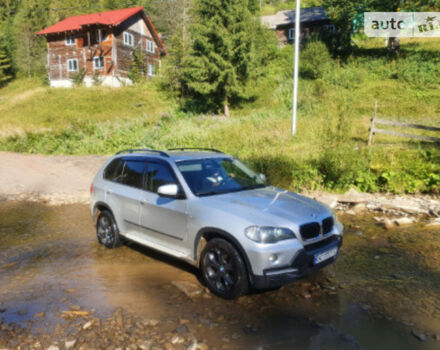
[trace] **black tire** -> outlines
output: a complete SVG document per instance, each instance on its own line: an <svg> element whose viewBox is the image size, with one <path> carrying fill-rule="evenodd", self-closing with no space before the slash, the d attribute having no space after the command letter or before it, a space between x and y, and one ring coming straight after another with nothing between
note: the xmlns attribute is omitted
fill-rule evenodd
<svg viewBox="0 0 440 350"><path fill-rule="evenodd" d="M214 238L207 243L201 254L201 272L205 283L212 293L224 299L234 299L247 293L249 285L247 269L241 256L235 247L224 239Z"/></svg>
<svg viewBox="0 0 440 350"><path fill-rule="evenodd" d="M98 242L102 245L108 248L115 248L120 246L122 242L120 237L118 228L113 216L109 211L103 209L100 213L97 219L96 226L96 231Z"/></svg>

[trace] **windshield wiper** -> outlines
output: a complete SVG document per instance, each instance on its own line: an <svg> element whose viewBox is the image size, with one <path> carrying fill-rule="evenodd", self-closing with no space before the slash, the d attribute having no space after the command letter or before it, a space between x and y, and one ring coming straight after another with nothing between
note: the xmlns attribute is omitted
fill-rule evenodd
<svg viewBox="0 0 440 350"><path fill-rule="evenodd" d="M258 188L263 188L267 186L263 184L254 184L256 185L252 185L239 188L225 190L223 191L219 191L199 192L195 194L198 196L206 196L222 194L237 192L246 190L250 190Z"/></svg>

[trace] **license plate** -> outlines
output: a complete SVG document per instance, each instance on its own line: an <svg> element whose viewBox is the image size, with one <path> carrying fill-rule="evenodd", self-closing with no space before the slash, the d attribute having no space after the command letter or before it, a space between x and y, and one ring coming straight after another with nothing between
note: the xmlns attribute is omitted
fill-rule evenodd
<svg viewBox="0 0 440 350"><path fill-rule="evenodd" d="M314 259L314 263L317 264L318 264L337 255L338 251L338 249L339 248L335 247L334 248L316 255L315 255Z"/></svg>

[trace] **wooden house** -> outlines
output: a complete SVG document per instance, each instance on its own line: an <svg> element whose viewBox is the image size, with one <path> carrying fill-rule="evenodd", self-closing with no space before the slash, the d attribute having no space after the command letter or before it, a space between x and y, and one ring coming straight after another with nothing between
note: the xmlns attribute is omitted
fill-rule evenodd
<svg viewBox="0 0 440 350"><path fill-rule="evenodd" d="M312 7L310 8L303 8L300 12L300 27L301 35L300 33L301 42L303 42L314 33L320 34L325 31L335 32L335 27L331 22L323 7ZM296 10L288 10L286 11L278 11L275 15L263 16L261 18L261 23L276 31L280 47L290 43L293 43L295 38L295 26Z"/></svg>
<svg viewBox="0 0 440 350"><path fill-rule="evenodd" d="M36 35L44 35L47 40L47 63L50 85L54 87L71 87L75 76L84 76L83 81L88 87L98 80L102 85L115 86L115 87L131 83L129 74L134 58L133 54L136 49L140 52L147 75L153 77L162 57L168 53L150 19L145 13L143 7L135 7L70 17L40 31Z"/></svg>

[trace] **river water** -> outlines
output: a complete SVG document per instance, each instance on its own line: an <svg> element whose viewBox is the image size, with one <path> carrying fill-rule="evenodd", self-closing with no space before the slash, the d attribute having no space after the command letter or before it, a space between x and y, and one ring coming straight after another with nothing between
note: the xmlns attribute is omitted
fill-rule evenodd
<svg viewBox="0 0 440 350"><path fill-rule="evenodd" d="M56 327L62 327L66 322L61 315L63 310L90 310L99 318L110 317L119 306L129 313L141 318L160 320L159 332L167 332L183 320L194 336L215 348L264 349L440 349L440 239L438 230L425 228L422 224L387 231L369 215L363 217L341 216L346 229L341 255L335 264L309 277L278 290L251 294L234 301L224 301L204 291L200 297L189 298L174 286L174 282L189 282L199 286L198 271L183 263L135 244L128 244L112 251L98 245L87 205L70 205L50 207L35 203L0 201L0 318L4 324L15 324L33 334L51 334Z"/></svg>

